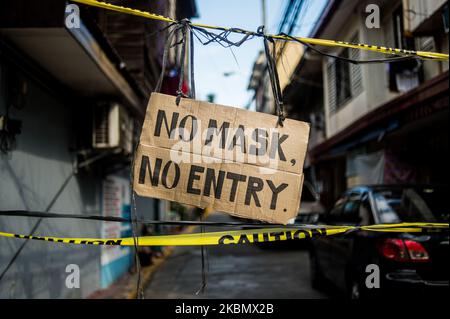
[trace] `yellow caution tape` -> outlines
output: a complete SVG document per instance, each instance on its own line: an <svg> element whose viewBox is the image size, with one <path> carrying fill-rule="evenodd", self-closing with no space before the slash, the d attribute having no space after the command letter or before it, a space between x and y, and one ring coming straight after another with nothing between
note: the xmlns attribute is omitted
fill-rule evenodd
<svg viewBox="0 0 450 319"><path fill-rule="evenodd" d="M341 234L354 230L372 231L381 232L424 232L448 230L450 224L446 223L405 223L401 224L374 225L357 227L353 226L327 226L292 228L272 228L201 233L174 235L170 235L117 238L65 238L46 236L40 236L16 234L12 233L0 232L0 237L38 240L57 243L83 245L103 245L134 246L135 242L139 246L186 246L209 245L240 244L247 244L290 240L310 238L330 236Z"/></svg>
<svg viewBox="0 0 450 319"><path fill-rule="evenodd" d="M359 227L360 230L363 230L375 232L425 232L423 231L431 232L435 231L448 230L450 224L446 223L398 223L396 224L379 224L375 225L363 226Z"/></svg>
<svg viewBox="0 0 450 319"><path fill-rule="evenodd" d="M119 12L132 15L143 17L149 19L158 20L173 23L177 22L177 21L167 17L148 12L121 6L111 4L104 2L92 0L74 0L71 2L76 2L105 9Z"/></svg>
<svg viewBox="0 0 450 319"><path fill-rule="evenodd" d="M449 55L442 53L409 50L357 43L352 43L341 41L299 37L294 37L300 41L308 44L332 47L343 47L363 50L388 54L417 57L425 60L449 61ZM149 19L158 20L172 23L176 23L178 20L148 12L121 6L115 5L100 1L92 0L73 0L71 1L123 13L143 17ZM223 27L205 24L191 23L191 25L196 27L210 29L240 33L245 34L257 34L254 32L240 29ZM292 41L289 37L282 35L266 35L270 38L287 41Z"/></svg>
<svg viewBox="0 0 450 319"><path fill-rule="evenodd" d="M279 241L291 239L299 239L331 235L346 232L347 228L329 229L310 229L308 230L298 229L269 228L264 229L215 232L188 234L136 237L136 242L138 246L186 246L207 245L238 244ZM29 239L68 244L95 245L109 245L134 246L134 237L109 239L91 238L63 238L43 236L32 236L9 233L0 232L0 236L25 239Z"/></svg>

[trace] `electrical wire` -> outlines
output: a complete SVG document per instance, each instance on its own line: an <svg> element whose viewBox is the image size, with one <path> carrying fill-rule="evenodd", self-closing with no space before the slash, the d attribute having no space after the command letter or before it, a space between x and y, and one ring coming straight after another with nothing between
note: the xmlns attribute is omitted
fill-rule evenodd
<svg viewBox="0 0 450 319"><path fill-rule="evenodd" d="M299 37L294 38L310 45L317 45L333 47L345 47L370 51L384 53L384 54L399 55L441 61L449 61L449 55L441 53L409 50L372 45L333 40ZM175 23L179 24L183 22L174 19L148 12L121 6L115 5L105 2L93 0L71 0L75 2L132 15L143 17L149 19L164 21L170 23ZM190 26L219 31L230 31L228 32L252 36L261 36L257 32L235 28L224 27L197 23L191 23ZM285 40L292 41L292 38L281 35L264 35L275 40Z"/></svg>
<svg viewBox="0 0 450 319"><path fill-rule="evenodd" d="M64 181L58 190L55 194L50 202L47 206L44 213L48 213L49 211L53 206L56 201L62 193L69 182L74 175L74 171L72 171L72 172ZM5 267L0 275L0 283L8 271L19 256L22 251L25 247L29 240L27 239L23 241L21 245ZM38 228L45 217L41 216L40 216L38 220L34 225L29 233L29 236L33 236L35 232Z"/></svg>
<svg viewBox="0 0 450 319"><path fill-rule="evenodd" d="M157 220L137 219L134 221L136 224L153 225L178 226L194 226L217 227L232 227L255 228L266 228L268 227L289 228L317 227L317 225L311 224L289 224L285 225L281 224L275 224L260 222L255 222L251 223L245 222L219 222L205 221L201 218L200 221L165 221ZM95 215L75 214L59 213L41 212L18 210L14 210L10 211L0 211L0 216L10 216L49 218L74 219L104 221L112 222L129 223L134 222L130 219L120 217L116 217ZM392 225L395 229L399 225ZM383 225L383 229L389 226ZM417 227L413 225L407 227Z"/></svg>
<svg viewBox="0 0 450 319"><path fill-rule="evenodd" d="M145 297L143 289L141 286L141 265L138 250L137 225L138 225L137 220L138 220L137 216L135 196L134 187L134 174L135 160L139 143L136 143L134 150L133 155L132 161L130 169L130 181L131 197L132 195L131 202L131 209L130 214L131 220L128 222L131 222L131 226L133 241L134 254L137 274L136 291L136 299L144 299Z"/></svg>
<svg viewBox="0 0 450 319"><path fill-rule="evenodd" d="M310 44L303 41L298 38L293 37L286 34L280 34L294 41L302 44L311 50L321 55L340 60L353 64L366 64L391 62L395 62L414 59L418 59L416 57L406 56L397 56L390 58L379 59L361 60L357 60L336 55L330 54L321 50Z"/></svg>

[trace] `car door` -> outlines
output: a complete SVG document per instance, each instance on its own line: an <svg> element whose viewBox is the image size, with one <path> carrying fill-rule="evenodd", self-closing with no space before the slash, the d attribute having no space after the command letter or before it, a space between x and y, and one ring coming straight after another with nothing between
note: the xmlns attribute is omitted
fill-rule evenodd
<svg viewBox="0 0 450 319"><path fill-rule="evenodd" d="M323 237L317 238L314 242L316 256L320 265L323 275L329 279L332 279L331 276L333 264L333 253L334 239L331 235L331 237ZM346 196L344 196L337 200L334 206L325 216L325 218L322 223L325 224L333 225L335 221L338 221L342 212L342 210L346 200Z"/></svg>
<svg viewBox="0 0 450 319"><path fill-rule="evenodd" d="M344 289L346 288L346 276L347 268L351 261L352 260L353 248L355 237L354 233L347 235L343 235L331 237L332 241L329 246L330 268L330 276L333 281L339 288ZM351 226L358 225L361 219L359 215L359 208L361 201L362 193L356 190L348 193L343 204L340 214L337 217L333 224L339 226Z"/></svg>

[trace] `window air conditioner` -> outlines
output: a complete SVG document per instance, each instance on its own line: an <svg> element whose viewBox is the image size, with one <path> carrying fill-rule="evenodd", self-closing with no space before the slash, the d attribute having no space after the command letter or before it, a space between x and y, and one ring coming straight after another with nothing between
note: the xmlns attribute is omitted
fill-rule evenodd
<svg viewBox="0 0 450 319"><path fill-rule="evenodd" d="M117 103L102 103L95 106L93 114L93 135L92 140L94 149L121 149L126 154L132 154L133 125L133 121L125 108Z"/></svg>

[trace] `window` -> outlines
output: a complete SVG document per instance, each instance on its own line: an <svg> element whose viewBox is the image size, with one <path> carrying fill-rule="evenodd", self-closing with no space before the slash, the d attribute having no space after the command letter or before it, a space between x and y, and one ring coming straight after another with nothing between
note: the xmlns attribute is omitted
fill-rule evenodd
<svg viewBox="0 0 450 319"><path fill-rule="evenodd" d="M399 188L389 188L376 190L373 194L374 199L377 210L377 214L381 223L416 222L437 222L448 223L449 219L449 206L447 198L449 189L446 187L409 187Z"/></svg>
<svg viewBox="0 0 450 319"><path fill-rule="evenodd" d="M374 220L372 210L370 205L369 198L367 194L366 193L363 197L359 206L360 225L370 225L374 224Z"/></svg>
<svg viewBox="0 0 450 319"><path fill-rule="evenodd" d="M422 70L421 63L415 59L407 60L389 63L389 89L394 92L399 92L401 93L406 92L418 86L422 81ZM415 50L414 37L406 37L405 35L403 19L403 10L401 5L394 12L392 17L393 21L394 47L402 49Z"/></svg>
<svg viewBox="0 0 450 319"><path fill-rule="evenodd" d="M444 27L445 33L449 33L449 8L448 3L447 3L442 10L442 15Z"/></svg>
<svg viewBox="0 0 450 319"><path fill-rule="evenodd" d="M342 219L344 222L351 223L359 223L360 219L359 214L359 209L361 202L361 193L356 192L352 192L349 196L347 201L344 206Z"/></svg>
<svg viewBox="0 0 450 319"><path fill-rule="evenodd" d="M406 50L406 45L405 40L403 36L404 32L403 17L403 10L401 6L393 12L393 23L395 47L401 49L405 48Z"/></svg>
<svg viewBox="0 0 450 319"><path fill-rule="evenodd" d="M330 113L334 113L340 107L346 104L350 100L362 92L362 77L360 65L353 64L339 59L334 59L329 63L327 68L329 105ZM360 60L360 54L359 50L346 48L339 55L340 57L349 58L355 60ZM359 37L357 33L350 42L359 43Z"/></svg>
<svg viewBox="0 0 450 319"><path fill-rule="evenodd" d="M346 201L346 197L342 197L344 198L341 198L336 202L334 206L331 210L328 216L327 221L331 223L332 224L340 221L342 214L342 210Z"/></svg>
<svg viewBox="0 0 450 319"><path fill-rule="evenodd" d="M361 200L361 193L357 192L352 192L338 200L330 212L328 220L332 224L355 224L360 222L359 211Z"/></svg>
<svg viewBox="0 0 450 319"><path fill-rule="evenodd" d="M348 216L352 215L356 215L358 213L359 203L360 205L361 194L359 193L351 193L348 199L348 200L344 206L344 215Z"/></svg>
<svg viewBox="0 0 450 319"><path fill-rule="evenodd" d="M350 67L349 63L342 60L337 59L335 62L336 82L335 80L337 99L337 105L339 106L343 104L351 97L350 82ZM348 49L346 49L339 55L345 58L349 58Z"/></svg>

